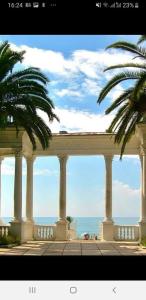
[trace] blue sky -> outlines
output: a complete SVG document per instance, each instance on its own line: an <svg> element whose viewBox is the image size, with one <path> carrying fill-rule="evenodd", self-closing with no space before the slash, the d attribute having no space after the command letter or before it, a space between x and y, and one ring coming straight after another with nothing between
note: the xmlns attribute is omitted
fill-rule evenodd
<svg viewBox="0 0 146 300"><path fill-rule="evenodd" d="M101 132L106 130L115 114L105 116L104 112L106 108L113 100L117 96L118 96L128 84L121 84L111 92L102 105L98 106L96 102L100 91L105 84L115 73L115 71L103 72L105 67L119 63L128 61L133 58L128 53L117 50L104 50L108 45L119 40L124 40L136 43L140 36L134 35L130 36L120 35L36 35L17 35L13 36L5 35L0 35L0 41L8 40L11 43L13 48L19 50L25 49L26 53L21 68L25 68L29 66L39 67L50 79L48 87L49 94L54 103L56 113L60 119L60 123L55 122L50 125L52 132L59 132L59 130L66 130L69 132L82 131L89 132L87 131ZM103 156L79 156L77 157L70 157L67 164L67 214L74 216L104 216L105 169L104 160ZM129 157L125 156L122 162L115 156L113 163L113 216L139 216L140 206L140 163L138 157ZM58 216L59 200L59 164L58 159L54 157L45 158L37 158L34 164L34 216ZM13 216L14 158L6 158L2 163L2 216ZM25 217L25 205L26 165L25 160L23 160L23 214ZM42 114L41 115L46 121L46 116Z"/></svg>

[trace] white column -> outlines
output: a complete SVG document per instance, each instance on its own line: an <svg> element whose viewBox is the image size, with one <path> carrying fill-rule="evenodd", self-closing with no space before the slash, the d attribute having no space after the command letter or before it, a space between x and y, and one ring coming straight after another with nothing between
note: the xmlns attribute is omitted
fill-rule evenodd
<svg viewBox="0 0 146 300"><path fill-rule="evenodd" d="M66 168L67 158L69 158L65 155L61 156L59 156L60 166L60 188L59 205L59 217L60 219L64 219L65 221L66 217Z"/></svg>
<svg viewBox="0 0 146 300"><path fill-rule="evenodd" d="M32 157L28 157L26 158L27 168L27 172L26 189L26 217L27 221L32 222L33 222L33 163L35 159L35 158L33 155Z"/></svg>
<svg viewBox="0 0 146 300"><path fill-rule="evenodd" d="M143 155L141 155L143 154L139 155L141 166L141 196L140 211L140 223L143 219L143 205L144 201L143 196Z"/></svg>
<svg viewBox="0 0 146 300"><path fill-rule="evenodd" d="M2 161L4 158L5 157L0 157L0 225L3 225L5 223L2 221L1 214L1 167Z"/></svg>
<svg viewBox="0 0 146 300"><path fill-rule="evenodd" d="M112 162L113 156L109 155L111 156L104 156L106 169L106 179L105 196L105 217L104 222L112 222Z"/></svg>
<svg viewBox="0 0 146 300"><path fill-rule="evenodd" d="M20 152L16 152L15 157L15 174L14 191L14 221L17 222L21 222L22 220L22 153Z"/></svg>
<svg viewBox="0 0 146 300"><path fill-rule="evenodd" d="M143 147L142 156L141 163L142 161L142 190L141 205L141 222L146 223L146 148Z"/></svg>

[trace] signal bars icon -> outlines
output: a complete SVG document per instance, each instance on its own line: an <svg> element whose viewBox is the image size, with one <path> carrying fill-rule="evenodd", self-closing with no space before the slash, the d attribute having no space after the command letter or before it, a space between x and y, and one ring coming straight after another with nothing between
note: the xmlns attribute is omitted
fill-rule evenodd
<svg viewBox="0 0 146 300"><path fill-rule="evenodd" d="M115 2L109 7L112 8L121 8L121 3L117 2Z"/></svg>

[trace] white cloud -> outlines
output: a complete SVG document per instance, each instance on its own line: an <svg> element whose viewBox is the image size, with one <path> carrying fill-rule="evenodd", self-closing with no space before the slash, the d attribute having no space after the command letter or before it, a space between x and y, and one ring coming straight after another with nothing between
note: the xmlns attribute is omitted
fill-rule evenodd
<svg viewBox="0 0 146 300"><path fill-rule="evenodd" d="M113 181L112 192L112 198L113 214L112 212L113 217L138 217L140 214L140 202L141 194L140 189L136 189L121 181L115 180ZM97 188L96 195L95 193L91 196L92 200L88 202L86 200L86 205L83 207L81 206L80 201L76 201L76 205L72 205L73 201L70 201L69 208L68 206L69 213L73 215L74 216L85 216L104 217L105 215L105 186L102 188Z"/></svg>
<svg viewBox="0 0 146 300"><path fill-rule="evenodd" d="M95 114L84 111L80 111L73 109L64 109L58 108L56 107L55 111L57 115L60 119L60 124L56 121L49 125L53 133L58 132L61 130L66 130L69 132L77 131L78 132L105 132L114 117L114 115ZM40 116L45 120L48 125L47 117L46 114L40 111L39 112Z"/></svg>
<svg viewBox="0 0 146 300"><path fill-rule="evenodd" d="M12 43L12 47L17 50L25 50L26 52L24 56L23 65L26 66L32 66L37 67L44 71L46 71L56 76L60 83L65 83L66 87L62 90L56 89L55 93L60 97L71 96L76 98L81 97L84 95L97 95L104 85L113 75L118 71L113 70L108 72L103 72L104 69L109 66L128 62L132 59L133 55L130 55L128 52L115 49L110 49L106 52L105 49L100 49L96 51L90 51L83 49L75 50L71 55L66 58L63 53L55 51L37 48L29 47L25 45L17 46ZM112 92L111 97L116 97L119 93L118 89Z"/></svg>
<svg viewBox="0 0 146 300"><path fill-rule="evenodd" d="M54 91L56 95L62 98L62 97L66 96L71 97L75 97L82 98L83 96L83 94L79 91L68 89L62 89L60 90L56 90L56 92Z"/></svg>
<svg viewBox="0 0 146 300"><path fill-rule="evenodd" d="M110 98L111 103L112 102L118 98L124 91L124 89L121 84L118 84L113 90L112 89L110 93L109 91L108 98Z"/></svg>
<svg viewBox="0 0 146 300"><path fill-rule="evenodd" d="M58 176L59 175L59 171L55 170L51 171L47 169L34 169L34 174L33 172L34 176L41 176L39 175L48 176Z"/></svg>
<svg viewBox="0 0 146 300"><path fill-rule="evenodd" d="M15 44L11 44L12 48L19 51L24 49L26 52L24 56L23 64L27 66L34 66L55 74L69 75L71 73L75 74L79 72L84 73L87 77L92 78L96 78L96 79L100 78L101 73L105 67L106 67L120 63L125 63L129 61L134 55L115 49L111 49L106 52L104 48L96 51L91 51L83 49L76 50L67 58L64 57L63 53L55 51L38 48L30 47L25 45L17 46Z"/></svg>
<svg viewBox="0 0 146 300"><path fill-rule="evenodd" d="M67 70L70 69L73 71L74 71L74 67L72 66L72 62L65 60L65 59L62 53L53 51L51 50L47 50L36 48L29 47L25 45L19 46L19 47L13 44L12 45L13 49L18 50L25 50L26 52L24 56L23 65L37 67L48 72L60 75L66 75Z"/></svg>
<svg viewBox="0 0 146 300"><path fill-rule="evenodd" d="M140 212L140 189L135 189L124 183L117 180L116 180L114 181L113 182L113 216L128 217L130 217L139 216Z"/></svg>
<svg viewBox="0 0 146 300"><path fill-rule="evenodd" d="M98 95L99 91L100 93L101 87L100 88L99 84L97 80L96 81L88 78L85 78L84 82L82 84L82 89L85 93L86 90L86 94L92 95L94 96Z"/></svg>
<svg viewBox="0 0 146 300"><path fill-rule="evenodd" d="M15 159L13 158L6 158L4 163L2 165L2 175L10 176L14 176L15 168ZM51 170L44 168L36 168L34 164L34 168L33 175L36 176L57 176L59 175L59 171L57 170ZM27 171L26 170L26 164L24 159L23 158L22 169L22 175L25 176L26 176Z"/></svg>

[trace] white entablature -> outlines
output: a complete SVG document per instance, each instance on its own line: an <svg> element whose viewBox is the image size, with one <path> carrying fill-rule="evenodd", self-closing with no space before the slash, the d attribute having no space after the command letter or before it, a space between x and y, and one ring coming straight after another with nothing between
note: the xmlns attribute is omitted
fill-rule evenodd
<svg viewBox="0 0 146 300"><path fill-rule="evenodd" d="M120 153L121 146L114 143L114 134L104 133L93 133L89 132L85 133L79 133L53 134L50 142L49 149L43 150L38 140L37 141L37 147L36 151L32 151L32 146L26 133L23 129L19 130L18 137L16 137L16 132L14 128L9 128L1 132L0 139L0 155L14 155L16 150L22 151L22 154L27 157L34 155L37 156L43 156L62 155L60 154L67 155L119 155ZM127 155L139 155L140 151L140 140L135 134L130 142L126 146L124 154Z"/></svg>

